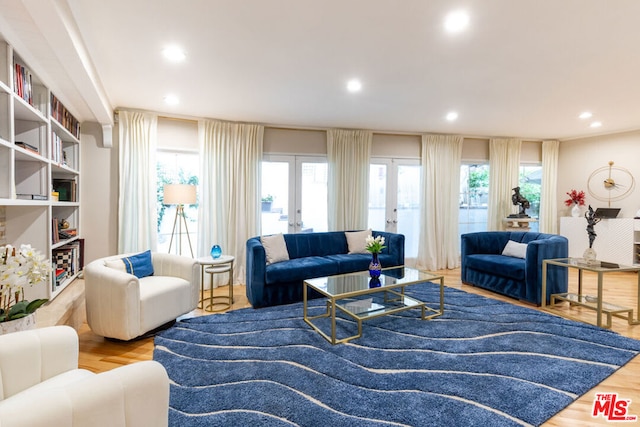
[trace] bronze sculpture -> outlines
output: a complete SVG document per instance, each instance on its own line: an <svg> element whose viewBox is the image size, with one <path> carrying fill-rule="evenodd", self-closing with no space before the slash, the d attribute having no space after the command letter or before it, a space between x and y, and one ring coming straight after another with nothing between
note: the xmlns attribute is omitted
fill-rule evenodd
<svg viewBox="0 0 640 427"><path fill-rule="evenodd" d="M529 218L529 215L526 214L526 209L530 208L530 203L525 197L520 194L520 188L519 186L512 189L515 192L512 196L512 201L513 205L519 205L519 214L510 214L509 217L512 218Z"/></svg>

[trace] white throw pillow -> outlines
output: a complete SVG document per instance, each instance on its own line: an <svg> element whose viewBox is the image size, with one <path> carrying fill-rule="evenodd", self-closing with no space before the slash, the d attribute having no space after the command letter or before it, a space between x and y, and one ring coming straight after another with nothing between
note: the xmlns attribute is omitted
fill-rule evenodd
<svg viewBox="0 0 640 427"><path fill-rule="evenodd" d="M289 260L289 256L283 234L279 233L280 234L276 234L268 236L261 236L261 242L264 247L266 254L266 265L272 264L277 262Z"/></svg>
<svg viewBox="0 0 640 427"><path fill-rule="evenodd" d="M506 245L502 253L502 255L513 257L522 258L524 259L526 256L527 244L523 243L519 243L511 240L509 240Z"/></svg>
<svg viewBox="0 0 640 427"><path fill-rule="evenodd" d="M105 266L111 268L124 272L126 272L126 267L123 260L121 259L117 259L113 260L108 260L104 262Z"/></svg>
<svg viewBox="0 0 640 427"><path fill-rule="evenodd" d="M346 237L348 245L348 254L363 253L369 253L366 249L366 238L372 234L371 228L367 230L352 232L345 232Z"/></svg>

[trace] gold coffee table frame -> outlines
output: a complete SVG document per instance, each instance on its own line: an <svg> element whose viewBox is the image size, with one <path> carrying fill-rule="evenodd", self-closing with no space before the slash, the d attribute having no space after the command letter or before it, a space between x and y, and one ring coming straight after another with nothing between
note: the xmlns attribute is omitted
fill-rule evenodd
<svg viewBox="0 0 640 427"><path fill-rule="evenodd" d="M444 276L405 267L399 268L383 269L379 287L369 287L370 278L368 271L342 275L331 276L305 280L303 286L303 318L306 323L333 345L346 342L362 337L362 321L415 308L421 308L421 320L428 320L443 314L444 310ZM428 307L425 303L404 294L406 287L429 281L439 281L440 291L439 310ZM336 315L338 310L352 318L357 322L358 334L340 339L336 338ZM308 316L308 288L310 288L326 297L326 311L320 315ZM330 318L330 333L325 333L313 321L320 318ZM384 297L382 303L374 303L360 297L382 293Z"/></svg>

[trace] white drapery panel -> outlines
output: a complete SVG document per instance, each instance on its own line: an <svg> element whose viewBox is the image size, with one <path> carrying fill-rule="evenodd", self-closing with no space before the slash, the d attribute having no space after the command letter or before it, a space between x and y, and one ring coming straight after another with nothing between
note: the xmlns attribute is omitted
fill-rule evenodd
<svg viewBox="0 0 640 427"><path fill-rule="evenodd" d="M539 231L545 233L557 234L558 230L557 217L558 206L557 203L557 173L559 146L560 142L556 140L542 141L542 170Z"/></svg>
<svg viewBox="0 0 640 427"><path fill-rule="evenodd" d="M328 229L333 231L340 230L359 230L367 228L368 216L368 200L370 157L373 136L371 131L330 129L327 134L328 172Z"/></svg>
<svg viewBox="0 0 640 427"><path fill-rule="evenodd" d="M246 240L259 234L260 226L259 208L264 127L260 125L232 123L209 120L199 120L198 125L199 142L201 157L198 238L198 256L208 255L213 244L220 245L224 254L235 256L233 283L244 283L246 275Z"/></svg>
<svg viewBox="0 0 640 427"><path fill-rule="evenodd" d="M127 111L119 111L119 184L118 219L118 253L126 253L143 251L149 249L153 251L157 250L157 222L156 155L157 133L157 116L153 114Z"/></svg>
<svg viewBox="0 0 640 427"><path fill-rule="evenodd" d="M421 194L420 235L416 265L418 269L434 270L460 267L459 232L459 210L458 199L460 191L460 169L463 140L462 136L442 135L423 135L421 162L422 171L421 186Z"/></svg>
<svg viewBox="0 0 640 427"><path fill-rule="evenodd" d="M519 186L519 174L521 143L521 139L498 139L490 139L490 164L488 220L488 231L503 230L503 225L502 220L510 214L517 211L512 202L511 197L513 193L513 188Z"/></svg>

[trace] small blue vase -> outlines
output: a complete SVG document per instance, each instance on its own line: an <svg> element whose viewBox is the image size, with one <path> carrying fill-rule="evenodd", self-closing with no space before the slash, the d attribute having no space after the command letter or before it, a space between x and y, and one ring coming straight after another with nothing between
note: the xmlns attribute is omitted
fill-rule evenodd
<svg viewBox="0 0 640 427"><path fill-rule="evenodd" d="M380 276L382 267L378 259L378 253L372 253L372 260L370 264L369 265L369 271L370 277L374 278L378 278Z"/></svg>
<svg viewBox="0 0 640 427"><path fill-rule="evenodd" d="M211 254L212 258L216 259L220 257L222 253L221 247L218 245L214 245L211 249Z"/></svg>
<svg viewBox="0 0 640 427"><path fill-rule="evenodd" d="M374 288L381 287L381 282L379 276L375 277L371 277L369 283L369 288Z"/></svg>

